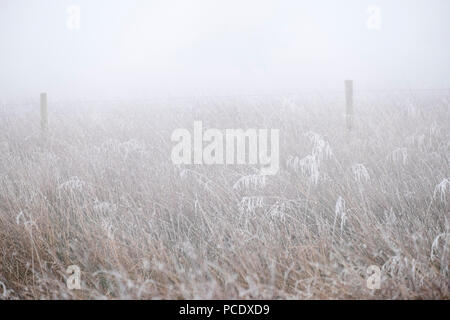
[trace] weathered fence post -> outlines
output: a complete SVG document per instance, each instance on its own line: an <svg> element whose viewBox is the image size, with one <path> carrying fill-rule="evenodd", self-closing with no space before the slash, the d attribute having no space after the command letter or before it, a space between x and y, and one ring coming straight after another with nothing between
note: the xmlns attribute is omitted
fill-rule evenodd
<svg viewBox="0 0 450 320"><path fill-rule="evenodd" d="M40 104L41 124L41 130L43 135L45 135L47 131L48 127L48 118L47 99L47 94L45 93L41 93L40 98Z"/></svg>
<svg viewBox="0 0 450 320"><path fill-rule="evenodd" d="M354 112L353 107L353 81L351 80L347 80L345 81L346 99L346 117L347 127L350 131L351 130L353 125L353 116Z"/></svg>

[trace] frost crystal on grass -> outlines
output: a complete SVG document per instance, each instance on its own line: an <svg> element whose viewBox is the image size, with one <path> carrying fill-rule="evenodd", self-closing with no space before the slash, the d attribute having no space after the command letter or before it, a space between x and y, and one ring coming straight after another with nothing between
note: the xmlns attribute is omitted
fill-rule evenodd
<svg viewBox="0 0 450 320"><path fill-rule="evenodd" d="M301 172L303 176L308 176L311 183L315 185L319 182L320 175L319 170L319 163L317 160L317 158L312 155L308 155L301 159L297 157L290 156L287 161L287 166L293 168L297 172Z"/></svg>
<svg viewBox="0 0 450 320"><path fill-rule="evenodd" d="M76 191L80 192L84 190L83 189L86 183L79 178L75 176L74 176L65 182L59 185L58 189L66 191Z"/></svg>
<svg viewBox="0 0 450 320"><path fill-rule="evenodd" d="M93 207L94 212L98 213L99 214L114 214L116 213L118 208L117 205L107 202L101 202L97 200L95 200Z"/></svg>
<svg viewBox="0 0 450 320"><path fill-rule="evenodd" d="M121 142L117 140L113 139L109 139L102 143L100 147L100 151L105 153L112 154L116 154L126 158L133 156L140 156L147 155L148 152L145 143L141 141L135 139L131 139L127 141Z"/></svg>
<svg viewBox="0 0 450 320"><path fill-rule="evenodd" d="M235 184L233 185L233 189L237 190L241 190L256 189L263 188L266 184L266 176L264 175L246 175L248 176L244 176L237 180Z"/></svg>
<svg viewBox="0 0 450 320"><path fill-rule="evenodd" d="M302 175L307 176L311 184L317 185L320 179L320 172L319 170L321 166L323 161L330 159L334 156L331 148L328 142L323 139L322 136L316 133L310 131L304 134L312 143L313 145L312 153L300 159L296 156L289 156L287 160L287 166L293 169L297 172L301 172Z"/></svg>
<svg viewBox="0 0 450 320"><path fill-rule="evenodd" d="M331 148L328 142L323 139L321 135L318 134L311 131L308 132L304 135L309 138L309 140L313 143L313 147L312 154L318 161L322 161L333 157L333 153Z"/></svg>
<svg viewBox="0 0 450 320"><path fill-rule="evenodd" d="M340 195L336 201L335 210L334 226L333 229L334 229L335 226L338 218L339 216L340 222L340 229L342 233L346 220L347 219L346 214L346 208L345 201Z"/></svg>
<svg viewBox="0 0 450 320"><path fill-rule="evenodd" d="M283 221L284 221L287 209L287 207L285 203L283 202L278 202L270 208L268 212L268 215L274 218L277 218Z"/></svg>
<svg viewBox="0 0 450 320"><path fill-rule="evenodd" d="M440 195L440 199L442 202L446 202L446 196L447 190L450 191L450 180L449 178L445 178L445 179L435 187L434 193L433 195L435 199L438 194Z"/></svg>
<svg viewBox="0 0 450 320"><path fill-rule="evenodd" d="M442 238L446 237L446 233L442 233L438 235L434 240L431 247L431 252L430 257L432 260L435 256L435 252L437 249L439 245L439 241L442 236Z"/></svg>
<svg viewBox="0 0 450 320"><path fill-rule="evenodd" d="M240 209L241 213L246 213L244 212L250 213L254 213L257 208L263 208L264 204L264 198L260 196L253 196L249 197L243 197L240 203Z"/></svg>
<svg viewBox="0 0 450 320"><path fill-rule="evenodd" d="M20 211L18 215L16 217L16 224L19 225L21 224L21 220L23 220L25 224L26 221L23 211Z"/></svg>
<svg viewBox="0 0 450 320"><path fill-rule="evenodd" d="M131 155L145 155L147 151L145 144L145 143L134 139L130 139L130 140L123 142L118 145L119 152L123 154L127 157Z"/></svg>
<svg viewBox="0 0 450 320"><path fill-rule="evenodd" d="M352 169L355 181L360 182L363 180L366 182L367 182L370 180L370 176L366 167L362 164L357 164L352 167Z"/></svg>
<svg viewBox="0 0 450 320"><path fill-rule="evenodd" d="M5 285L1 280L0 282L0 286L2 289L2 295L1 293L0 297L5 298L7 298L8 292L8 291Z"/></svg>

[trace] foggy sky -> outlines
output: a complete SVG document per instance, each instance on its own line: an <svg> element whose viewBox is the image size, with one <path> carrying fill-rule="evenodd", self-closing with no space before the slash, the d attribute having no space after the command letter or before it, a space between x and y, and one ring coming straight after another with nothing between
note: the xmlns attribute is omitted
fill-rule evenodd
<svg viewBox="0 0 450 320"><path fill-rule="evenodd" d="M213 0L126 0L0 0L0 100L21 99L38 96L39 92L45 91L56 98L140 98L169 95L289 93L307 90L341 90L345 79L350 78L361 88L380 89L403 88L450 88L450 1L446 0L341 0L292 1L242 0L217 1ZM80 30L71 30L66 26L68 5L79 5L81 10ZM369 5L381 7L381 30L371 30L366 27Z"/></svg>

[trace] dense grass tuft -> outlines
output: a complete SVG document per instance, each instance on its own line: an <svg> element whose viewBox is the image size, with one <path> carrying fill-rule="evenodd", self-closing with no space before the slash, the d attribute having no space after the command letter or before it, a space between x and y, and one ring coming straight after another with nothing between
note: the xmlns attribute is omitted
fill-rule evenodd
<svg viewBox="0 0 450 320"><path fill-rule="evenodd" d="M389 99L360 98L356 105L355 130L346 131L342 100L322 97L311 99L227 99L191 102L140 104L78 110L50 104L49 137L45 143L40 137L38 115L34 112L3 109L0 119L0 297L9 299L148 298L178 299L217 298L292 298L296 299L339 298L390 298L394 299L449 298L450 222L450 101L442 97L415 98L396 96ZM257 168L247 166L174 166L170 159L172 131L178 127L192 130L193 120L202 120L204 126L218 128L280 128L280 170L277 176L257 177ZM82 290L67 290L65 270L70 264L81 267ZM382 273L380 290L369 290L366 285L366 269L372 265L380 266Z"/></svg>

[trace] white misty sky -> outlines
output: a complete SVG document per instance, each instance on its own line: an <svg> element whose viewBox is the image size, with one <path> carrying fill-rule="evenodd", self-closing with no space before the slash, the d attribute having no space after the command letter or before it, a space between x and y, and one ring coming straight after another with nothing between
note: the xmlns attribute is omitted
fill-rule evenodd
<svg viewBox="0 0 450 320"><path fill-rule="evenodd" d="M157 0L0 0L0 99L23 99L37 96L42 90L57 98L135 98L170 95L259 93L282 93L315 90L342 90L344 78L352 78L359 87L375 89L408 88L450 88L450 0L341 0L290 1L246 0ZM366 27L369 5L380 6L382 19L381 30L371 30ZM72 30L66 27L68 5L78 5L81 10L80 30Z"/></svg>

